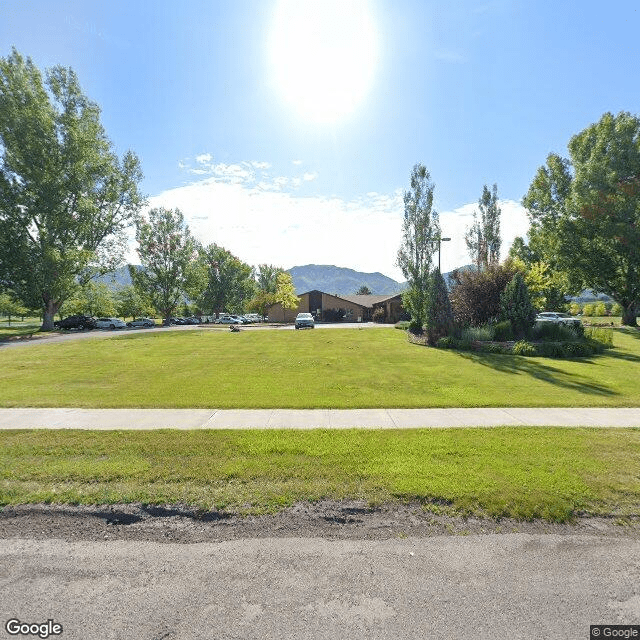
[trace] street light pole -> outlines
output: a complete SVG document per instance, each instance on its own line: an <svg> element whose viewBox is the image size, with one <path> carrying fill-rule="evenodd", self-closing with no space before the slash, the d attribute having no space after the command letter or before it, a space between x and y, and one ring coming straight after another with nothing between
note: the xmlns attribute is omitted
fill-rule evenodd
<svg viewBox="0 0 640 640"><path fill-rule="evenodd" d="M448 237L439 237L437 238L438 244L438 270L441 274L441 259L440 261L441 255L441 243L446 241L450 241L452 239Z"/></svg>

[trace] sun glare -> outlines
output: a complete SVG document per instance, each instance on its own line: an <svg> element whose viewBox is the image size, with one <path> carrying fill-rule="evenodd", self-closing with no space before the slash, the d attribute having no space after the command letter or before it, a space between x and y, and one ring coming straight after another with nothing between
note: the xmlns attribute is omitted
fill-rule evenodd
<svg viewBox="0 0 640 640"><path fill-rule="evenodd" d="M371 86L375 69L377 50L376 33L368 0L280 0L276 6L269 46L271 63L276 84L283 97L300 116L317 122L332 123L352 112L363 99Z"/></svg>

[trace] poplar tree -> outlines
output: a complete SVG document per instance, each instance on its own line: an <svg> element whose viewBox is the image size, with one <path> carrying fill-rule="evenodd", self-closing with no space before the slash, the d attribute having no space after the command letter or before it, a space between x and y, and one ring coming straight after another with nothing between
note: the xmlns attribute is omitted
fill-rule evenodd
<svg viewBox="0 0 640 640"><path fill-rule="evenodd" d="M491 192L485 184L482 195L478 202L480 213L474 210L474 223L467 231L465 238L466 245L471 259L479 271L486 270L489 266L498 264L500 260L501 237L500 232L500 220L501 210L498 205L497 184L493 184Z"/></svg>
<svg viewBox="0 0 640 640"><path fill-rule="evenodd" d="M404 214L402 230L402 242L397 255L397 264L407 281L407 289L402 293L403 304L412 317L410 328L413 333L420 333L425 322L430 283L430 274L433 254L436 250L440 232L438 212L433 209L433 200L435 186L428 171L424 165L416 164L411 172L410 189L404 193Z"/></svg>

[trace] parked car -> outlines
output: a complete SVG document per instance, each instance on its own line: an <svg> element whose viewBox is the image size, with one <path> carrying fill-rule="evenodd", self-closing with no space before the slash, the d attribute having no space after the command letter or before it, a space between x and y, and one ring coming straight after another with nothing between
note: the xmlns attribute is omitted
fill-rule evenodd
<svg viewBox="0 0 640 640"><path fill-rule="evenodd" d="M193 325L197 325L201 323L201 319L197 317L194 316L183 319L185 320L185 324Z"/></svg>
<svg viewBox="0 0 640 640"><path fill-rule="evenodd" d="M249 321L251 323L258 323L262 321L262 317L259 314L255 313L248 313L243 316L243 317Z"/></svg>
<svg viewBox="0 0 640 640"><path fill-rule="evenodd" d="M170 324L173 325L185 325L186 323L184 318L178 317L174 317L170 319Z"/></svg>
<svg viewBox="0 0 640 640"><path fill-rule="evenodd" d="M314 319L311 313L300 313L296 316L295 323L295 329L298 329L306 327L309 328L314 328L315 324Z"/></svg>
<svg viewBox="0 0 640 640"><path fill-rule="evenodd" d="M54 327L64 329L76 329L80 330L96 328L96 321L93 317L82 315L73 315L58 321L54 321Z"/></svg>
<svg viewBox="0 0 640 640"><path fill-rule="evenodd" d="M127 327L141 327L146 328L151 327L155 327L156 325L155 321L151 319L147 318L137 318L127 323Z"/></svg>
<svg viewBox="0 0 640 640"><path fill-rule="evenodd" d="M568 314L559 312L543 312L536 315L536 322L550 322L556 324L563 324L569 326L579 326L581 323L581 319L572 317Z"/></svg>
<svg viewBox="0 0 640 640"><path fill-rule="evenodd" d="M112 330L117 329L126 328L126 323L119 318L109 317L96 318L96 328L105 329L110 329Z"/></svg>
<svg viewBox="0 0 640 640"><path fill-rule="evenodd" d="M243 324L241 320L238 318L234 316L228 315L220 315L216 321L216 323L221 324Z"/></svg>

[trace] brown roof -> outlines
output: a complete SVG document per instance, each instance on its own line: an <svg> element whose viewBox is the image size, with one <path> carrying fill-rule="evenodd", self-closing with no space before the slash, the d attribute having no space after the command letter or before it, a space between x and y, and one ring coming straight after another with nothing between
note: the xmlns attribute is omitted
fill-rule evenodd
<svg viewBox="0 0 640 640"><path fill-rule="evenodd" d="M318 290L312 290L322 293L326 293L336 298L344 300L358 305L364 308L371 308L376 304L378 304L400 296L402 294L384 295L361 295L355 294L351 295L331 294L327 292L321 292ZM312 293L309 291L299 295L304 295L307 293Z"/></svg>

